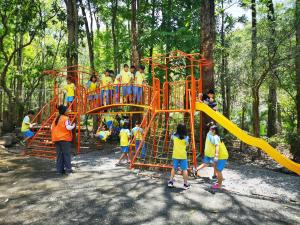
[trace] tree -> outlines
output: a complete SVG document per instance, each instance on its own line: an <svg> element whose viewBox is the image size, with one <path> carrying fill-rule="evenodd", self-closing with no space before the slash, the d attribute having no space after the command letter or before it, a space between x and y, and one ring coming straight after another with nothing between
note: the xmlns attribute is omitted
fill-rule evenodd
<svg viewBox="0 0 300 225"><path fill-rule="evenodd" d="M32 81L30 91L26 97L22 96L23 79L22 56L22 51L32 43L36 36L38 36L42 30L46 27L47 22L55 16L42 11L43 6L40 1L2 1L0 7L1 28L0 39L1 65L3 65L1 71L1 80L0 84L8 98L8 116L7 121L8 121L6 129L11 132L15 125L19 123L24 110L24 104L28 102L35 90L39 85L41 78L41 76ZM18 58L17 62L19 75L18 80L17 89L7 84L7 78L9 70L13 60L17 56ZM13 37L18 37L19 41L15 44L12 44Z"/></svg>
<svg viewBox="0 0 300 225"><path fill-rule="evenodd" d="M132 59L133 65L138 66L140 61L140 58L138 48L138 42L137 25L136 17L137 15L137 0L132 0L131 3L131 43Z"/></svg>
<svg viewBox="0 0 300 225"><path fill-rule="evenodd" d="M203 77L203 91L206 92L210 89L214 89L214 59L213 55L216 36L215 28L216 24L215 19L215 1L213 0L203 0L201 1L200 12L200 22L201 26L200 35L200 53L210 62L210 66L209 67L205 67L203 71L204 76Z"/></svg>
<svg viewBox="0 0 300 225"><path fill-rule="evenodd" d="M65 2L66 7L67 11L67 20L68 40L68 44L66 54L67 61L67 65L68 67L76 65L78 65L78 28L79 30L78 23L78 12L76 0L64 0ZM70 77L73 74L69 74Z"/></svg>
<svg viewBox="0 0 300 225"><path fill-rule="evenodd" d="M91 11L91 8L89 0L87 2L88 7L90 14L90 18L91 22L89 27L89 25L86 13L86 8L82 0L79 0L80 5L84 21L86 33L88 47L89 53L89 59L90 63L91 71L95 72L94 53L94 41L93 28L92 23L93 25L93 19Z"/></svg>
<svg viewBox="0 0 300 225"><path fill-rule="evenodd" d="M296 36L296 55L295 59L296 73L296 98L297 116L297 131L300 136L300 0L296 0L296 10L295 14L296 22L295 20Z"/></svg>
<svg viewBox="0 0 300 225"><path fill-rule="evenodd" d="M275 54L276 50L276 44L275 40L276 36L276 24L274 8L273 1L271 0L267 0L268 13L269 39L268 46L268 50L270 69L271 76L270 77L269 85L268 104L268 113L267 132L267 136L270 137L276 134L277 109L277 72L274 60L275 59L271 57Z"/></svg>

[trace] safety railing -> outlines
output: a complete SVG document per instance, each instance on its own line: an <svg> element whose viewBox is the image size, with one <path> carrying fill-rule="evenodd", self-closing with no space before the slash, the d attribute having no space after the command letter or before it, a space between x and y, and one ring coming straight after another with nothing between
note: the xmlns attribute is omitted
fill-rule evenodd
<svg viewBox="0 0 300 225"><path fill-rule="evenodd" d="M31 121L32 124L36 124L33 127L33 129L37 129L42 122L44 121L56 111L54 110L57 103L57 97L55 97L53 98L43 106L40 110L34 117Z"/></svg>
<svg viewBox="0 0 300 225"><path fill-rule="evenodd" d="M92 91L86 91L84 95L85 95L84 100L85 107L84 111L89 112L97 108L104 106L125 104L144 105L149 106L151 102L152 96L152 87L148 85L125 85L120 84L116 85L99 86L96 90ZM127 93L132 93L128 95Z"/></svg>

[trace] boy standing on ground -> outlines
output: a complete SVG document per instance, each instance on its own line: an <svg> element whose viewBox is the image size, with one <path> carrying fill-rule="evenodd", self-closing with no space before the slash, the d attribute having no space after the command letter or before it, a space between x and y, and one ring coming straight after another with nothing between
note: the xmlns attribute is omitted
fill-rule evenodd
<svg viewBox="0 0 300 225"><path fill-rule="evenodd" d="M120 138L120 145L122 152L122 154L118 161L116 165L120 165L123 158L126 158L128 164L130 161L129 154L129 147L131 134L128 128L128 123L125 123L122 129L121 129L119 134Z"/></svg>

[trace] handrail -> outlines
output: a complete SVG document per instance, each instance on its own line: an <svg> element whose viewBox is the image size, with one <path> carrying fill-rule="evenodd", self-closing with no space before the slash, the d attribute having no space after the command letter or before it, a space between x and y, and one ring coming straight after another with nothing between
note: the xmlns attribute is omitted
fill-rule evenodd
<svg viewBox="0 0 300 225"><path fill-rule="evenodd" d="M45 104L35 116L32 120L31 123L34 123L43 112L45 111L46 107L50 106L51 108L51 103L55 102L56 101L56 97L53 97L50 101Z"/></svg>

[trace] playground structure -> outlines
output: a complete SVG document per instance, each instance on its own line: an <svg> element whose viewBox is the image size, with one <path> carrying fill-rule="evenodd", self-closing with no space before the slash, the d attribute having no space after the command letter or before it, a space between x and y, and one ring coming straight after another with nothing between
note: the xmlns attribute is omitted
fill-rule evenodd
<svg viewBox="0 0 300 225"><path fill-rule="evenodd" d="M190 142L187 148L189 167L193 168L197 166L197 154L203 153L203 144L202 115L206 114L231 133L245 143L260 148L281 165L300 175L300 165L292 161L281 154L262 139L252 137L240 129L233 123L221 114L213 110L203 103L197 102L199 94L203 92L202 87L203 79L203 67L211 66L209 62L198 53L189 54L179 51L175 51L143 59L143 63L151 66L152 79L149 85L142 85L143 91L141 104L125 103L121 101L121 92L122 84L105 86L101 86L91 93L85 88L84 84L92 74L87 67L75 66L54 70L44 71L44 74L53 77L53 98L37 113L32 122L40 125L28 145L27 154L33 156L51 158L55 158L55 147L51 140L51 134L50 127L57 114L56 106L65 102L60 82L67 77L71 78L76 86L76 96L70 107L69 115L71 122L76 122L77 127L73 137L77 155L81 153L81 136L82 132L81 121L83 115L93 115L123 113L131 115L136 114L142 115L141 127L145 130L143 136L136 152L134 138L130 144L131 167L149 167L172 168L172 143L170 137L179 122L184 122L187 127ZM107 96L103 95L103 90L116 90L117 87L119 91ZM195 121L200 124L196 130ZM115 109L122 109L122 111L114 112ZM96 96L92 100L88 96Z"/></svg>

